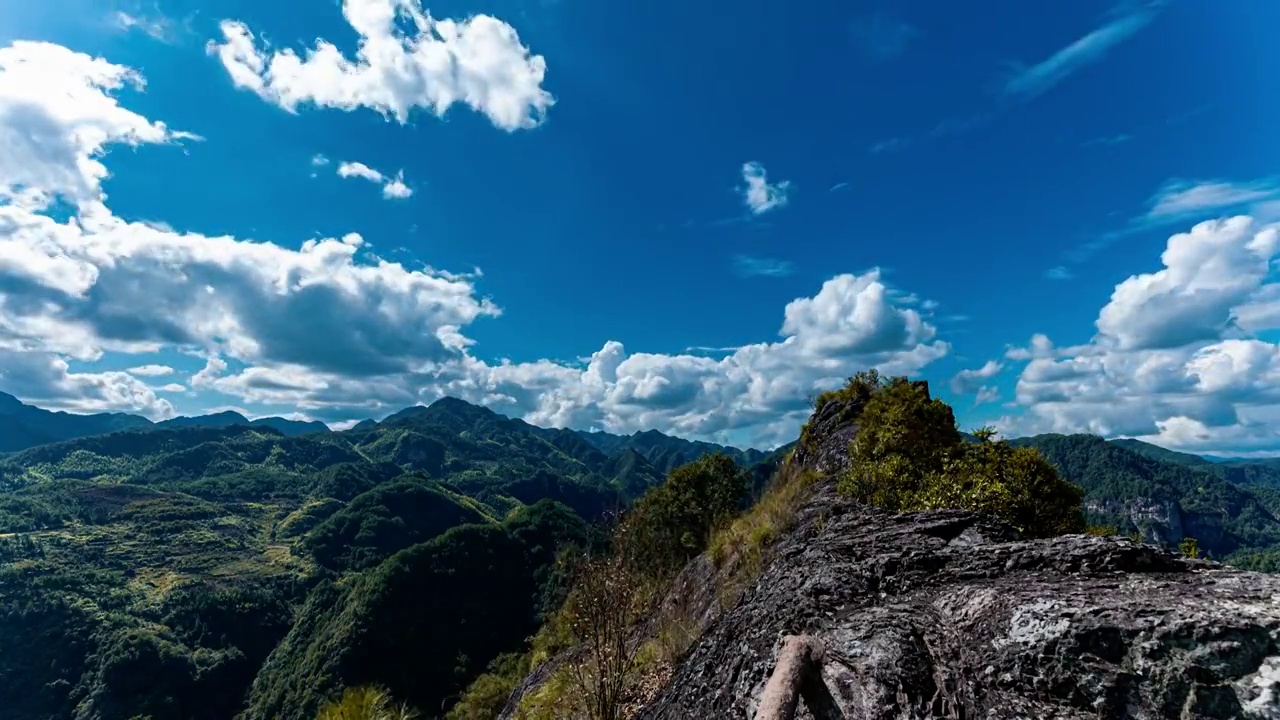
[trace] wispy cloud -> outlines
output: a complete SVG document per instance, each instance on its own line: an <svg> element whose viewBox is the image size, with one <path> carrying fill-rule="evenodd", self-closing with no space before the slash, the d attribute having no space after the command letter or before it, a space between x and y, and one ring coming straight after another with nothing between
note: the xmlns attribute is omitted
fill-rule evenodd
<svg viewBox="0 0 1280 720"><path fill-rule="evenodd" d="M1068 268L1062 265L1060 265L1049 269L1045 273L1046 279L1062 281L1073 279L1074 275Z"/></svg>
<svg viewBox="0 0 1280 720"><path fill-rule="evenodd" d="M177 29L174 23L168 18L158 13L151 15L132 14L124 11L116 11L109 18L109 22L117 29L124 32L137 31L141 32L155 40L166 43L174 43L177 38Z"/></svg>
<svg viewBox="0 0 1280 720"><path fill-rule="evenodd" d="M1102 25L1038 63L1030 66L1015 64L1011 73L999 81L994 102L987 109L967 114L956 114L943 119L928 130L884 139L870 145L868 151L873 154L899 151L926 141L968 133L989 125L1008 110L1041 95L1082 68L1102 60L1112 48L1136 34L1157 16L1169 0L1127 0L1110 12Z"/></svg>
<svg viewBox="0 0 1280 720"><path fill-rule="evenodd" d="M1264 178L1250 181L1206 180L1197 181L1169 180L1147 201L1148 209L1143 213L1133 216L1122 226L1103 233L1065 252L1064 259L1070 264L1082 264L1112 245L1134 234L1173 224L1193 222L1233 212L1246 212L1263 221L1280 220L1280 178ZM1046 271L1046 277L1053 279L1068 279L1071 271L1063 265ZM1054 277L1061 272L1063 277Z"/></svg>
<svg viewBox="0 0 1280 720"><path fill-rule="evenodd" d="M905 136L900 136L878 141L872 144L868 149L871 154L877 154L893 152L902 150L910 146L912 138Z"/></svg>
<svg viewBox="0 0 1280 720"><path fill-rule="evenodd" d="M834 192L842 190L847 188L851 185L847 182L840 182L833 185L829 188L829 192Z"/></svg>
<svg viewBox="0 0 1280 720"><path fill-rule="evenodd" d="M918 30L901 19L885 11L879 11L860 18L853 23L851 29L854 40L858 48L872 60L877 62L892 59L902 54L913 39L920 34Z"/></svg>
<svg viewBox="0 0 1280 720"><path fill-rule="evenodd" d="M974 407L984 404L998 402L1001 396L998 388L991 386L982 386L977 392L974 403Z"/></svg>
<svg viewBox="0 0 1280 720"><path fill-rule="evenodd" d="M1086 148L1099 146L1112 147L1127 143L1133 139L1132 135L1125 133L1116 134L1092 138L1081 143L1081 147Z"/></svg>
<svg viewBox="0 0 1280 720"><path fill-rule="evenodd" d="M741 255L734 256L732 264L734 272L741 277L780 277L789 275L795 272L794 264L790 261L772 258Z"/></svg>
<svg viewBox="0 0 1280 720"><path fill-rule="evenodd" d="M1231 209L1280 197L1280 183L1275 179L1265 179L1243 183L1224 181L1212 181L1190 182L1178 180L1168 182L1152 198L1145 219L1159 222L1179 220L1191 216Z"/></svg>
<svg viewBox="0 0 1280 720"><path fill-rule="evenodd" d="M1104 24L1054 53L1046 59L1034 65L1020 68L1004 83L1003 94L1008 97L1030 98L1041 94L1084 67L1099 61L1114 47L1134 36L1154 19L1165 4L1163 0L1150 2L1124 4L1112 11Z"/></svg>
<svg viewBox="0 0 1280 720"><path fill-rule="evenodd" d="M384 198L391 199L404 199L412 196L413 191L404 181L403 171L398 172L396 176L390 177L379 171L368 166L363 163L347 161L340 163L337 169L337 176L344 178L360 178L382 185L382 193ZM316 158L312 158L312 164L316 165ZM328 164L326 160L321 164Z"/></svg>
<svg viewBox="0 0 1280 720"><path fill-rule="evenodd" d="M741 190L745 204L754 214L758 215L788 205L792 189L790 181L782 181L772 184L768 182L766 170L760 162L749 161L742 166L742 177L745 183Z"/></svg>

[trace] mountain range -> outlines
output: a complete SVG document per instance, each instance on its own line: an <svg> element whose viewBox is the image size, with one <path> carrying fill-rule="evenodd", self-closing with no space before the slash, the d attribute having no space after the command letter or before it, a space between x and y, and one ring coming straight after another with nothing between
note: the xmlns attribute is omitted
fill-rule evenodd
<svg viewBox="0 0 1280 720"><path fill-rule="evenodd" d="M722 452L746 470L757 496L792 446L766 453L680 439L652 431L626 435L541 428L450 397L339 432L282 419L250 421L233 412L154 423L130 415L52 413L0 395L0 508L0 703L15 720L129 717L311 720L319 702L341 687L377 682L407 689L416 707L445 707L500 654L517 649L558 602L566 582L557 548L603 543L600 522L663 481L672 470L707 454ZM1138 442L1083 436L1044 435L1015 441L1037 447L1068 479L1083 487L1090 523L1172 548L1189 536L1211 557L1262 570L1280 570L1280 465L1272 461L1211 461Z"/></svg>

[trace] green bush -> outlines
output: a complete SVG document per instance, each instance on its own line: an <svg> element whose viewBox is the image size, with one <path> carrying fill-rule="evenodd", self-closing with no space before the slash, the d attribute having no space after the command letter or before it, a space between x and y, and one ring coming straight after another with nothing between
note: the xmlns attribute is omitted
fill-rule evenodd
<svg viewBox="0 0 1280 720"><path fill-rule="evenodd" d="M987 514L1005 521L1027 536L1048 536L1085 531L1081 489L1061 479L1054 468L1036 450L993 440L994 432L986 429L975 432L977 443L965 442L955 425L952 409L944 402L930 396L926 385L897 378L879 382L858 418L859 429L850 447L850 467L839 483L840 490L858 500L894 512L943 508L958 508Z"/></svg>
<svg viewBox="0 0 1280 720"><path fill-rule="evenodd" d="M626 537L626 547L614 551L630 553L633 564L641 574L658 578L677 571L707 547L713 531L730 521L740 512L747 496L748 481L745 471L724 453L706 456L672 471L664 484L648 491L622 521L626 529L618 537Z"/></svg>

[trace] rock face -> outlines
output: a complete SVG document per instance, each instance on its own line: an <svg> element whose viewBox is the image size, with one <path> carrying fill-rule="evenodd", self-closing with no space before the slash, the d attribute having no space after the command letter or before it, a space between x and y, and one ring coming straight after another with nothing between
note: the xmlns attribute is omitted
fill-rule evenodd
<svg viewBox="0 0 1280 720"><path fill-rule="evenodd" d="M665 687L639 715L650 720L753 717L784 637L801 633L818 639L827 648L822 677L843 718L1280 718L1280 576L1235 571L1214 563L1190 560L1122 538L1079 536L1021 541L1011 529L964 511L941 511L892 515L843 499L830 476L817 484L800 512L798 526L774 546L770 564L734 606L713 621ZM844 453L855 430L843 420L852 413L831 403L811 422L809 446L799 448L793 460L828 475L847 464Z"/></svg>
<svg viewBox="0 0 1280 720"><path fill-rule="evenodd" d="M969 513L945 511L893 516L842 500L829 482L821 484L802 512L800 526L777 546L774 560L750 590L706 632L641 718L752 718L784 635L804 633L822 639L828 650L823 677L844 718L998 717L1003 718L1280 718L1280 577L1234 571L1210 563L1186 560L1126 539L1074 536L1038 541L1017 541L1008 530Z"/></svg>

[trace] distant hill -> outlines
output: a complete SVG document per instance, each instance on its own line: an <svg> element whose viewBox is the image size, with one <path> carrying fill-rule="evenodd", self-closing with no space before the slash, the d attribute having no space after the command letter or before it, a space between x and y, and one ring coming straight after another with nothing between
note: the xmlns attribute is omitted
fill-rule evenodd
<svg viewBox="0 0 1280 720"><path fill-rule="evenodd" d="M1085 506L1092 524L1110 526L1125 534L1137 532L1149 541L1175 548L1184 537L1195 537L1201 549L1217 559L1224 559L1233 553L1280 545L1280 509L1268 494L1248 483L1231 481L1228 476L1240 470L1214 463L1197 462L1198 458L1134 441L1107 441L1097 436L1048 434L1013 440L1013 444L1036 447L1067 479L1086 489Z"/></svg>
<svg viewBox="0 0 1280 720"><path fill-rule="evenodd" d="M751 466L765 458L770 453L753 449L741 449L705 442L687 440L666 435L656 430L647 430L628 435L618 435L600 431L579 431L578 434L606 453L612 454L627 450L634 450L663 474L678 466L686 464L706 454L723 453L731 457L741 465Z"/></svg>
<svg viewBox="0 0 1280 720"><path fill-rule="evenodd" d="M1215 463L1200 456L1170 450L1148 443L1134 439L1117 439L1109 441L1112 445L1121 447L1146 457L1161 461L1197 468L1207 468Z"/></svg>
<svg viewBox="0 0 1280 720"><path fill-rule="evenodd" d="M10 394L0 393L0 452L10 452L45 443L150 426L151 422L145 418L121 413L78 414L57 411L51 411L25 404Z"/></svg>
<svg viewBox="0 0 1280 720"><path fill-rule="evenodd" d="M167 429L190 427L226 427L238 425L271 427L290 437L330 431L324 423L297 421L276 417L262 418L251 421L239 413L229 411L202 416L179 417L155 423L144 417L122 413L79 414L59 411L51 411L23 403L12 395L0 393L0 453L17 451L43 444L128 430Z"/></svg>

